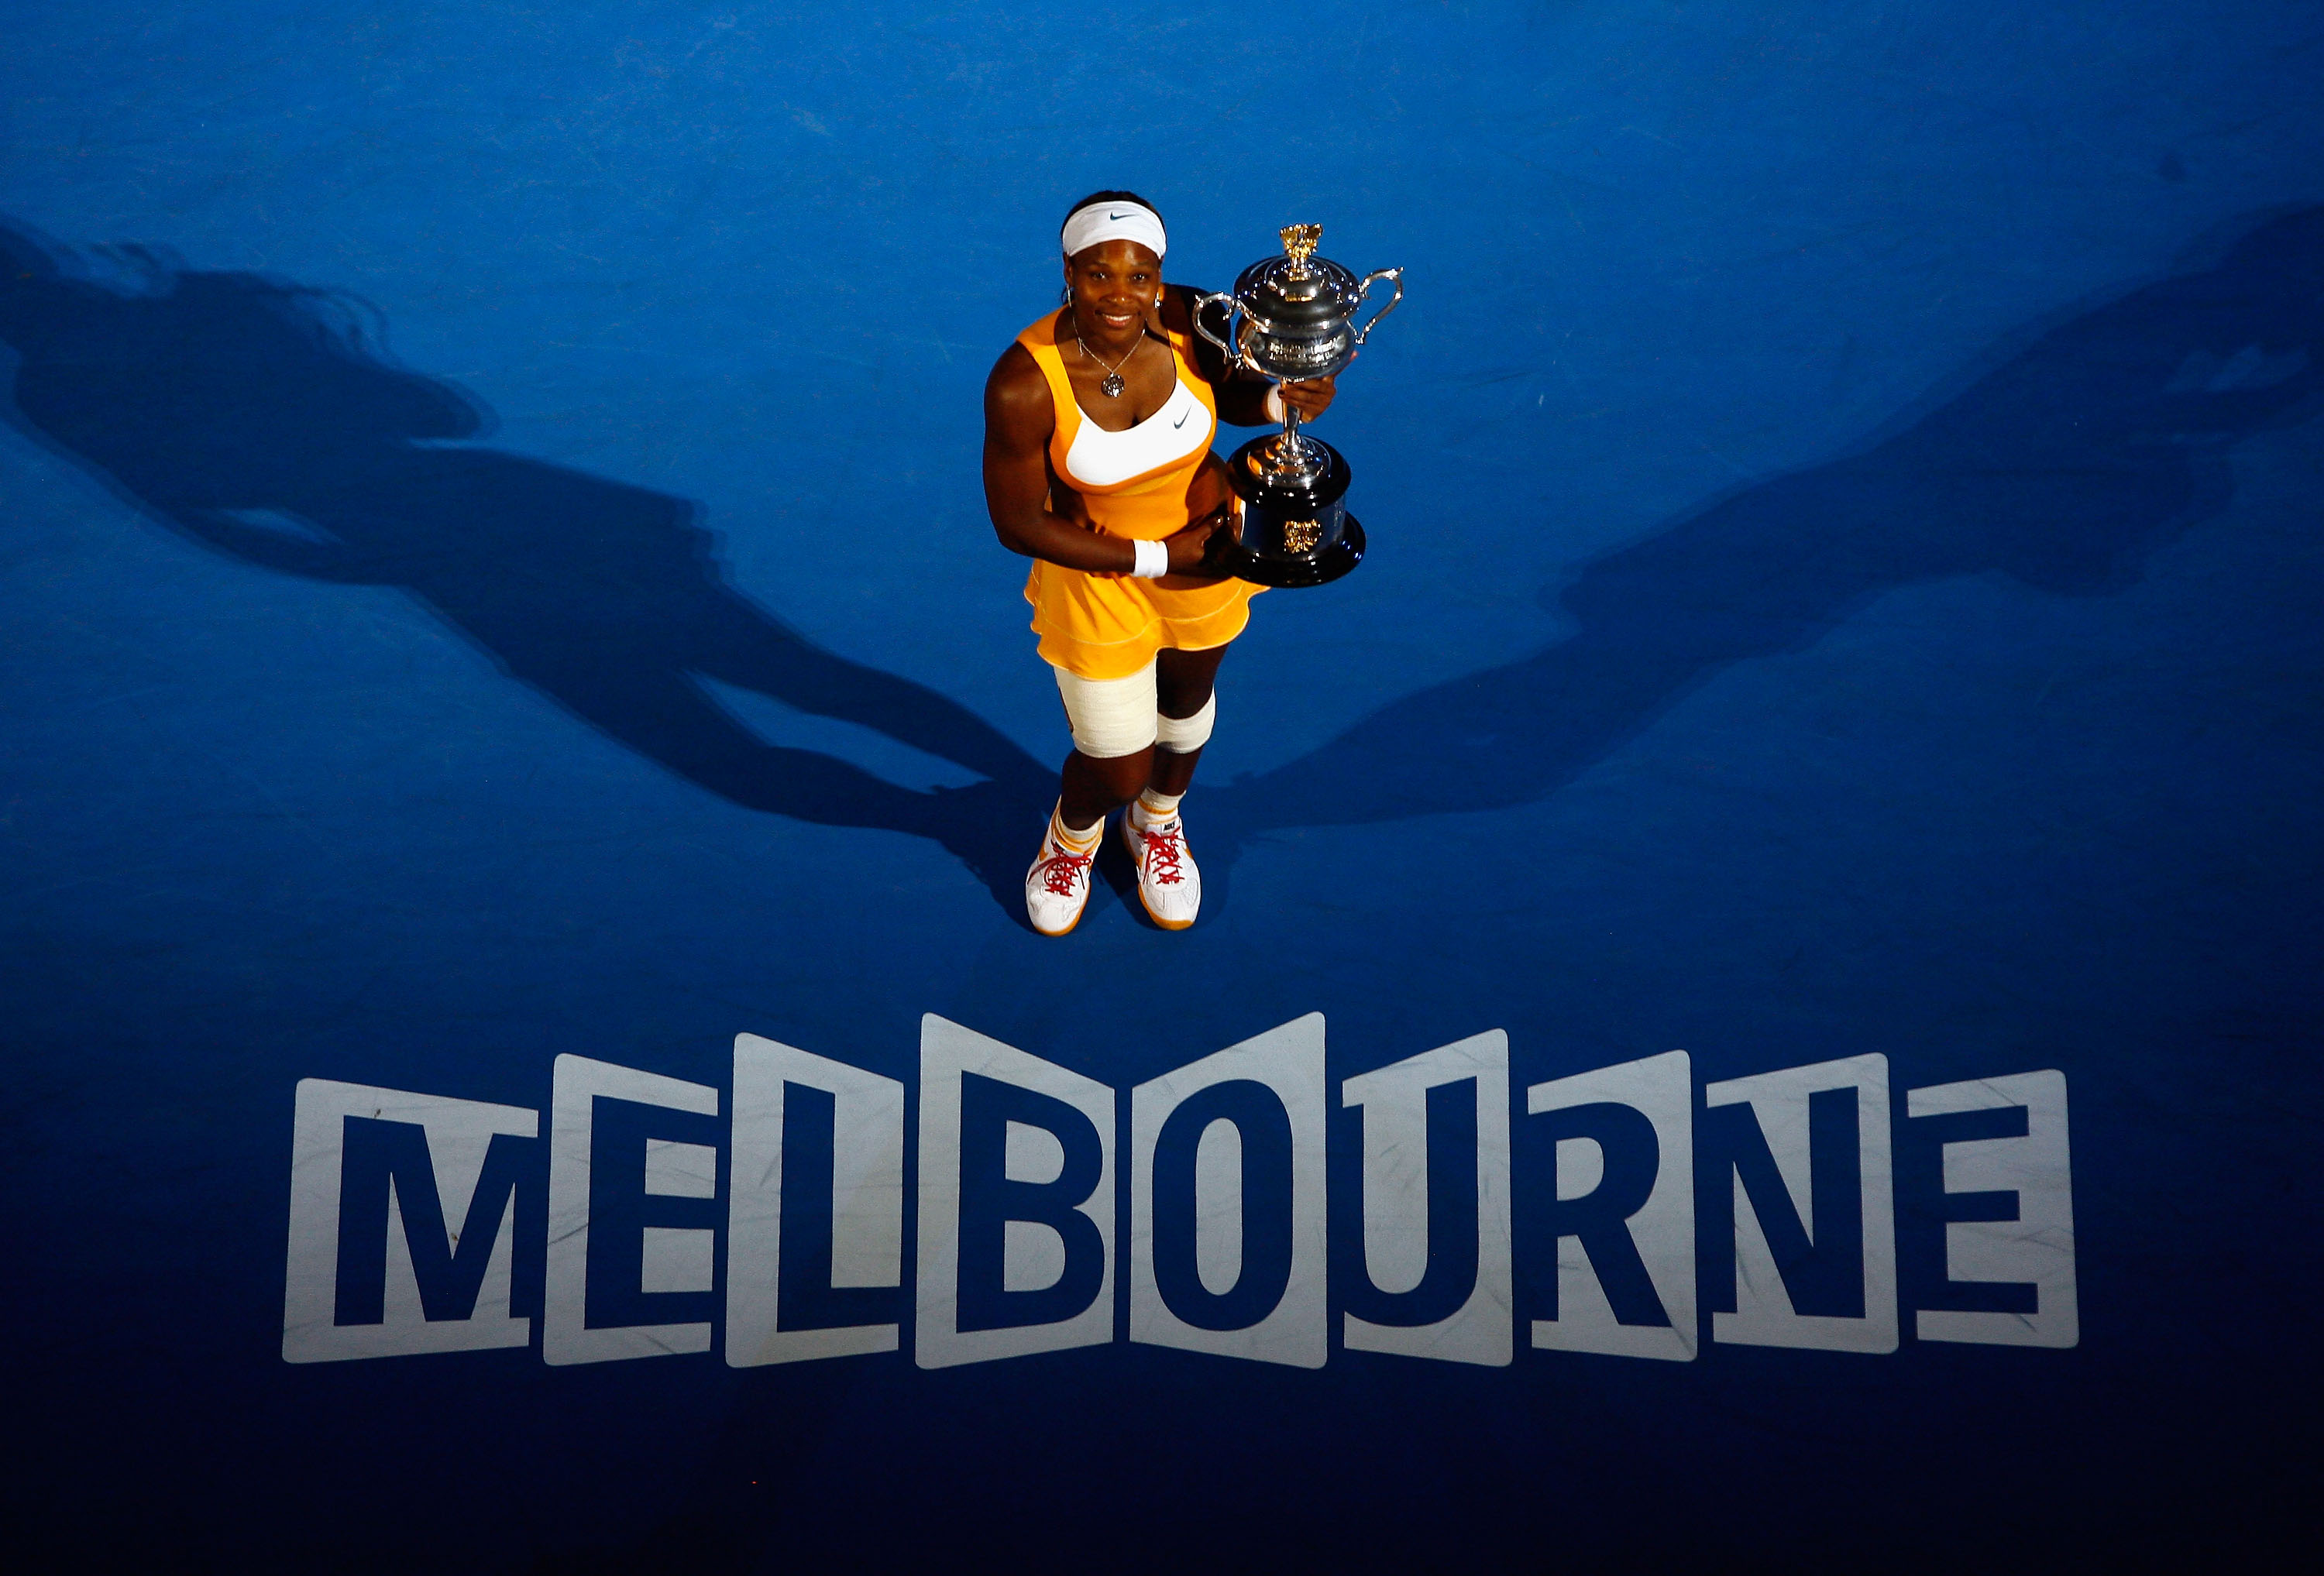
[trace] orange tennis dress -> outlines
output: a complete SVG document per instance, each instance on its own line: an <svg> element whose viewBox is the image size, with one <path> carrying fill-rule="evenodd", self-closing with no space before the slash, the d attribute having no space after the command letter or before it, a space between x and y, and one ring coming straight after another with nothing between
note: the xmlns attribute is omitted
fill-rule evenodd
<svg viewBox="0 0 2324 1576"><path fill-rule="evenodd" d="M1072 338L1062 312L1046 317L1018 336L1047 380L1056 419L1048 452L1055 511L1088 529L1127 539L1159 541L1230 497L1223 475L1204 470L1217 424L1214 395L1191 363L1191 341L1176 332L1166 333L1176 364L1177 387L1161 410L1123 432L1108 432L1085 417L1075 399L1065 369L1060 336ZM1189 589L1167 589L1148 579L1083 571L1036 559L1025 587L1041 657L1058 668L1094 681L1135 675L1162 649L1203 650L1231 641L1248 625L1250 599L1265 587L1231 578Z"/></svg>

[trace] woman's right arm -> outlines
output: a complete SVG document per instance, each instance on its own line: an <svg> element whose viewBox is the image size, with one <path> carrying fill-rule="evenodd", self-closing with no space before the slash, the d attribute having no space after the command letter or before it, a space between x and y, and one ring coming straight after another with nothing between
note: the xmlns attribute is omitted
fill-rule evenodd
<svg viewBox="0 0 2324 1576"><path fill-rule="evenodd" d="M1084 527L1050 511L1047 448L1055 429L1056 416L1047 380L1022 345L1012 345L995 365L985 390L986 429L982 468L989 512L999 540L1013 552L1088 572L1129 575L1136 565L1136 550L1129 539ZM1199 521L1167 539L1170 567L1175 574L1196 571L1203 561L1205 541L1217 521Z"/></svg>

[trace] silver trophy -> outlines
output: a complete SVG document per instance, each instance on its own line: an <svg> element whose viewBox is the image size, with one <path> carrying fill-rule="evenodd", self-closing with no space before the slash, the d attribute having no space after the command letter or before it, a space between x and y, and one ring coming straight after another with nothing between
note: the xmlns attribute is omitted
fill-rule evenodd
<svg viewBox="0 0 2324 1576"><path fill-rule="evenodd" d="M1284 253L1245 268L1231 291L1208 292L1194 302L1194 319L1196 329L1226 354L1230 364L1279 382L1333 377L1350 362L1369 334L1402 299L1401 268L1381 269L1360 279L1345 267L1314 255L1323 230L1320 225L1297 225L1279 231ZM1343 504L1351 473L1338 450L1300 431L1300 413L1286 404L1282 431L1244 444L1228 461L1231 482L1242 505L1231 546L1221 532L1214 562L1238 577L1269 586L1308 586L1336 580L1357 566L1366 547L1363 530ZM1360 329L1352 321L1374 283L1390 281L1395 292ZM1223 305L1222 335L1205 322L1205 309Z"/></svg>

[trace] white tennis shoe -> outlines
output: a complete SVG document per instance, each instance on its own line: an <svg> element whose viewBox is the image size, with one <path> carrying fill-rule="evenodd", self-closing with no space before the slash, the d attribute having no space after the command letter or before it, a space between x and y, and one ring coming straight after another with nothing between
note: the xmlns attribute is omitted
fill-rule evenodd
<svg viewBox="0 0 2324 1576"><path fill-rule="evenodd" d="M1191 926L1197 916L1202 896L1201 875L1185 842L1182 820L1175 811L1164 818L1148 821L1135 803L1121 820L1123 838L1137 869L1139 899L1152 920L1163 929L1178 930Z"/></svg>
<svg viewBox="0 0 2324 1576"><path fill-rule="evenodd" d="M1054 819L1026 879L1026 897L1028 917L1035 929L1046 936L1062 936L1074 928L1083 914L1090 894L1092 869L1096 850L1075 853L1057 841Z"/></svg>

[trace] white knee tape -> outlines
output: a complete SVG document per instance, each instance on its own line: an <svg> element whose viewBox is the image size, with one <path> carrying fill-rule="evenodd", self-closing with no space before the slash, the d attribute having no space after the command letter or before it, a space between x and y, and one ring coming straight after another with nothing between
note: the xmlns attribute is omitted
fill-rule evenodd
<svg viewBox="0 0 2324 1576"><path fill-rule="evenodd" d="M1156 665L1150 662L1138 673L1118 679L1092 681L1058 668L1054 668L1076 749L1088 757L1108 759L1131 755L1156 744L1157 734Z"/></svg>
<svg viewBox="0 0 2324 1576"><path fill-rule="evenodd" d="M1217 713L1215 690L1194 715L1181 719L1157 715L1157 731L1158 747L1175 753L1191 753L1205 745L1213 732Z"/></svg>

